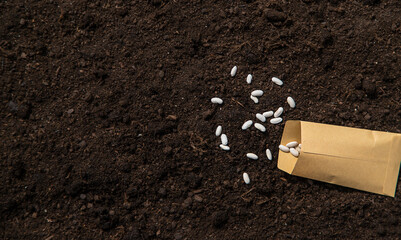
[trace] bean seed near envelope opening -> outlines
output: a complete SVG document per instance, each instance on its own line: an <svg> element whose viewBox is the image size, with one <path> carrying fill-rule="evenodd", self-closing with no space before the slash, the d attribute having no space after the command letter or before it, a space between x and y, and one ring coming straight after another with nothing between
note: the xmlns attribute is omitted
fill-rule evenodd
<svg viewBox="0 0 401 240"><path fill-rule="evenodd" d="M279 147L280 150L286 153L289 153L290 151L290 150L287 146L281 145Z"/></svg>
<svg viewBox="0 0 401 240"><path fill-rule="evenodd" d="M293 141L288 143L285 145L289 148L294 148L298 146L299 145L297 141Z"/></svg>

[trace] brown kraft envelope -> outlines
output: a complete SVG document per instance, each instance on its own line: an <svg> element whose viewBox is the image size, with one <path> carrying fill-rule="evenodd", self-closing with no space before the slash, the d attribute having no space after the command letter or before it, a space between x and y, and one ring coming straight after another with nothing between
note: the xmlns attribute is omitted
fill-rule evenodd
<svg viewBox="0 0 401 240"><path fill-rule="evenodd" d="M294 157L292 154L279 151L278 164L278 168L290 174L348 187L370 192L394 197L398 179L401 157L401 134L346 127L324 124L302 121L291 120L286 122L281 142L282 146L292 141L296 141L302 144L301 152L298 158Z"/></svg>

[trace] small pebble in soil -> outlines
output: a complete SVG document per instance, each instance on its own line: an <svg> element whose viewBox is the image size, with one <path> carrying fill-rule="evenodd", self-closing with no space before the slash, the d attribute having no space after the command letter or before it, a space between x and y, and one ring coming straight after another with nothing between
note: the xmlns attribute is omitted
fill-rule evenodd
<svg viewBox="0 0 401 240"><path fill-rule="evenodd" d="M251 74L248 74L247 79L246 80L247 84L251 84L252 80L252 78L253 78Z"/></svg>
<svg viewBox="0 0 401 240"><path fill-rule="evenodd" d="M257 113L256 116L256 118L262 122L266 122L266 117L259 113Z"/></svg>
<svg viewBox="0 0 401 240"><path fill-rule="evenodd" d="M283 84L282 80L278 79L280 78L274 77L273 76L272 80L274 83L280 86L283 85Z"/></svg>
<svg viewBox="0 0 401 240"><path fill-rule="evenodd" d="M237 69L237 66L234 66L231 71L231 76L234 77L236 75L238 67Z"/></svg>
<svg viewBox="0 0 401 240"><path fill-rule="evenodd" d="M226 134L222 134L221 137L221 142L223 145L227 145L228 143L228 139Z"/></svg>
<svg viewBox="0 0 401 240"><path fill-rule="evenodd" d="M287 102L291 108L295 108L296 105L294 99L292 97L288 97L287 100Z"/></svg>
<svg viewBox="0 0 401 240"><path fill-rule="evenodd" d="M223 100L221 98L215 97L211 99L211 102L215 104L223 104Z"/></svg>
<svg viewBox="0 0 401 240"><path fill-rule="evenodd" d="M276 118L280 117L284 110L283 107L279 107L276 111L275 113L274 111L274 118Z"/></svg>
<svg viewBox="0 0 401 240"><path fill-rule="evenodd" d="M252 153L248 153L246 154L247 158L255 160L259 159L258 158L258 156L256 154Z"/></svg>
<svg viewBox="0 0 401 240"><path fill-rule="evenodd" d="M274 118L270 120L270 123L275 124L281 123L282 122L282 118L280 117L276 118Z"/></svg>
<svg viewBox="0 0 401 240"><path fill-rule="evenodd" d="M253 121L252 120L249 120L247 121L243 124L241 128L243 129L241 130L245 130L248 129L251 125L252 127Z"/></svg>
<svg viewBox="0 0 401 240"><path fill-rule="evenodd" d="M289 153L290 151L290 150L287 146L281 145L279 147L280 150L286 153Z"/></svg>
<svg viewBox="0 0 401 240"><path fill-rule="evenodd" d="M270 150L271 149L266 149L266 155L269 160L272 160L272 154Z"/></svg>
<svg viewBox="0 0 401 240"><path fill-rule="evenodd" d="M274 113L273 111L267 111L263 113L263 115L265 118L272 117Z"/></svg>
<svg viewBox="0 0 401 240"><path fill-rule="evenodd" d="M254 124L255 128L256 128L262 132L266 132L266 128L261 124L257 123Z"/></svg>
<svg viewBox="0 0 401 240"><path fill-rule="evenodd" d="M298 157L299 156L299 152L294 148L290 148L290 152L294 157Z"/></svg>
<svg viewBox="0 0 401 240"><path fill-rule="evenodd" d="M256 97L251 95L250 97L254 102L255 104L259 103L259 99Z"/></svg>
<svg viewBox="0 0 401 240"><path fill-rule="evenodd" d="M230 149L230 147L222 144L218 145L220 146L220 148L226 151L229 151Z"/></svg>
<svg viewBox="0 0 401 240"><path fill-rule="evenodd" d="M288 143L285 145L289 148L294 148L298 146L299 145L297 141L293 141Z"/></svg>
<svg viewBox="0 0 401 240"><path fill-rule="evenodd" d="M248 184L250 183L250 179L248 174L247 173L243 173L243 178L245 183Z"/></svg>
<svg viewBox="0 0 401 240"><path fill-rule="evenodd" d="M251 95L255 97L259 97L263 95L263 91L261 90L255 90L251 92Z"/></svg>
<svg viewBox="0 0 401 240"><path fill-rule="evenodd" d="M221 135L222 131L222 126L219 125L216 129L215 135L217 136L217 137Z"/></svg>

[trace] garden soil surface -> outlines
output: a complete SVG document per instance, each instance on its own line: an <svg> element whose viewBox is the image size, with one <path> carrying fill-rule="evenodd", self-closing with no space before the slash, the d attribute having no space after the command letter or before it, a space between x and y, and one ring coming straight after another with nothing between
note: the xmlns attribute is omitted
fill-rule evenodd
<svg viewBox="0 0 401 240"><path fill-rule="evenodd" d="M255 118L255 113L284 107L283 121L294 119L401 133L401 2L397 0L264 1L260 0L214 1L164 1L160 0L136 1L105 1L14 0L0 2L0 182L0 239L306 239L393 239L401 237L401 185L399 180L395 198L378 195L289 175L277 168L278 148L284 125L266 123L266 134L252 128L242 132L243 121ZM228 136L231 152L220 150L215 130L219 124ZM260 88L266 92L257 105L251 101L250 91ZM298 106L291 110L286 103L287 96L293 96ZM214 105L209 100L217 95L224 100L224 105ZM270 82L274 75L285 82L281 87ZM267 147L272 149L274 161L269 161L264 153ZM258 160L245 159L248 151L260 155ZM249 174L252 183L246 185L242 179L243 171ZM236 77L229 76L234 64L239 67ZM249 72L255 77L249 86L245 80Z"/></svg>

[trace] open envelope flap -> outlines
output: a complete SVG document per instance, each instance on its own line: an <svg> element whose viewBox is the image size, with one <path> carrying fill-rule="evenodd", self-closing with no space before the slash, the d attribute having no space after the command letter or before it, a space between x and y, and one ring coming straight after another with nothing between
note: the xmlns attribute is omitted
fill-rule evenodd
<svg viewBox="0 0 401 240"><path fill-rule="evenodd" d="M301 141L301 122L299 121L290 120L286 122L284 130L281 141L281 144L285 145L287 143L293 141L297 141L299 144ZM279 151L278 164L278 168L290 174L292 174L294 168L297 161L297 158L294 157L290 154L284 153L281 151Z"/></svg>

